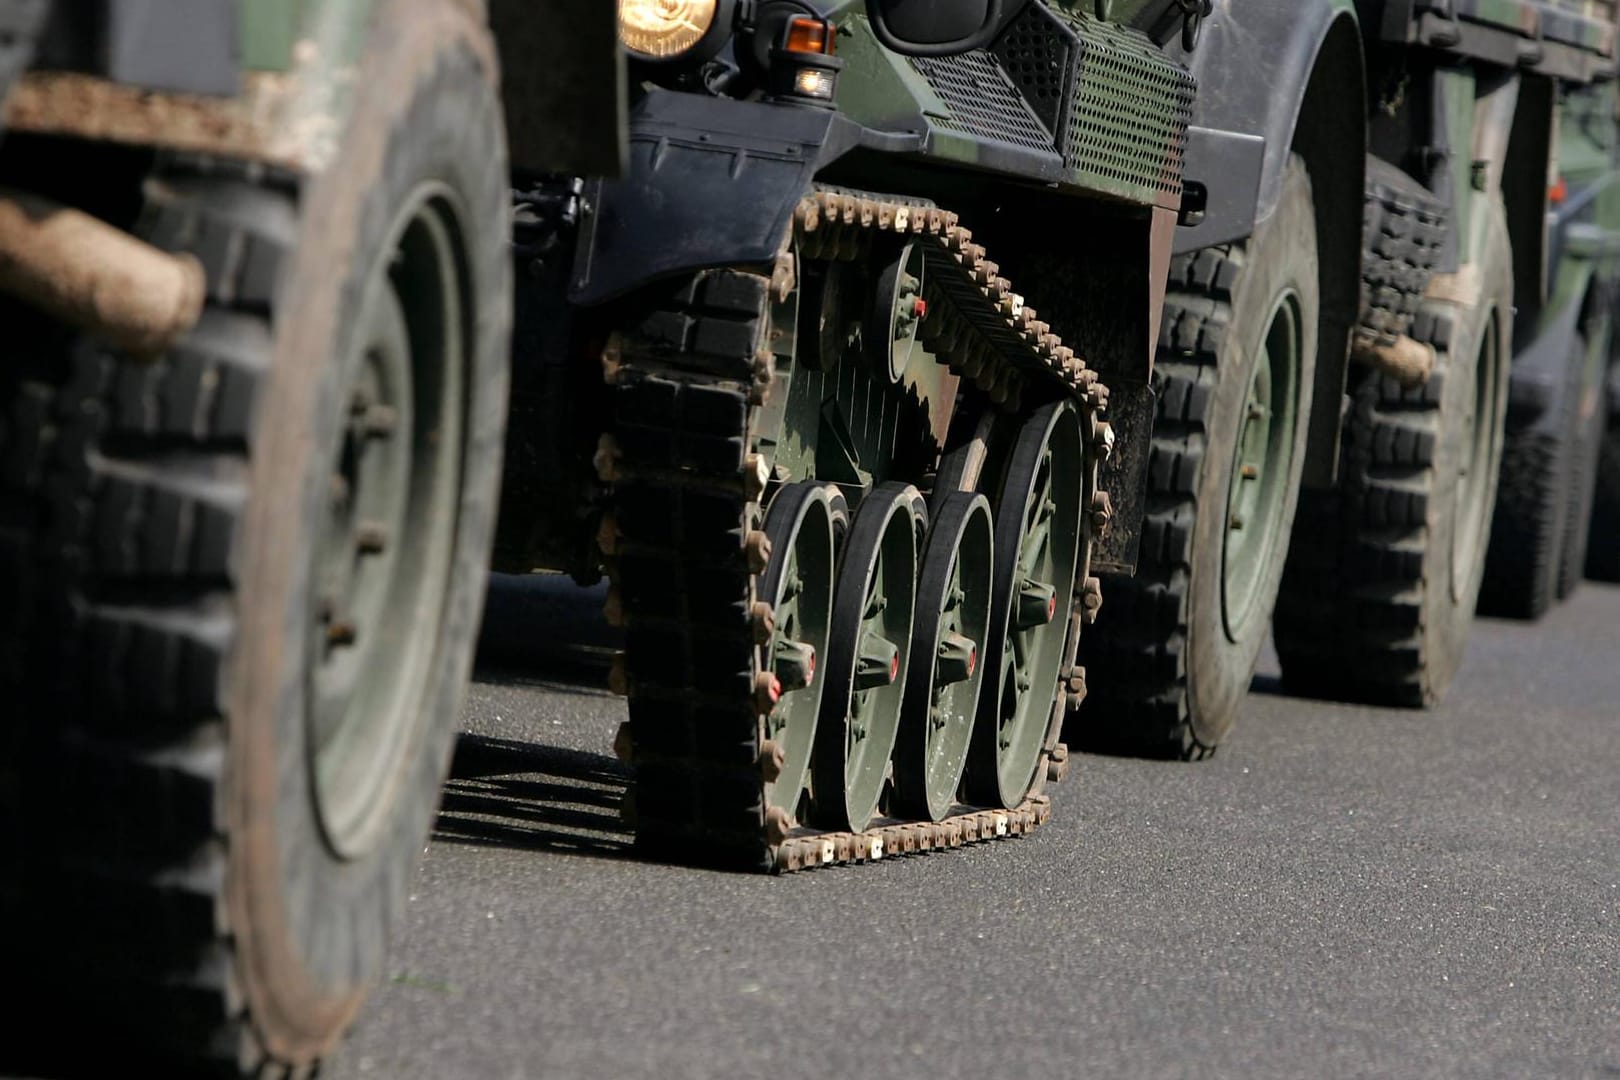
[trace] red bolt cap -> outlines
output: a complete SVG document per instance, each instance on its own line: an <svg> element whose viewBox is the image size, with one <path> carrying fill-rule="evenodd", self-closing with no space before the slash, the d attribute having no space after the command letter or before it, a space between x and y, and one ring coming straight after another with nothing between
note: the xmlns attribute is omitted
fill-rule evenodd
<svg viewBox="0 0 1620 1080"><path fill-rule="evenodd" d="M928 305L925 299L918 297L913 301L913 314L916 318L921 319L926 317L928 309Z"/></svg>

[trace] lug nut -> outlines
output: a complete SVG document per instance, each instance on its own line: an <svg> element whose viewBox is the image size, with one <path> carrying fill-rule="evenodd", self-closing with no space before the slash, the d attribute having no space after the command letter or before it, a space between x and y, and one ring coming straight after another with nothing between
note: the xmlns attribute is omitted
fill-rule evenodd
<svg viewBox="0 0 1620 1080"><path fill-rule="evenodd" d="M358 524L354 533L356 549L363 554L374 554L382 552L386 546L389 531L382 523L374 521L365 521Z"/></svg>
<svg viewBox="0 0 1620 1080"><path fill-rule="evenodd" d="M398 418L397 411L391 406L380 404L370 406L364 411L362 422L362 431L369 438L382 438L391 435L397 426Z"/></svg>
<svg viewBox="0 0 1620 1080"><path fill-rule="evenodd" d="M327 640L330 645L337 646L353 645L357 637L357 629L354 623L348 620L334 620L328 624L326 630Z"/></svg>
<svg viewBox="0 0 1620 1080"><path fill-rule="evenodd" d="M1082 622L1088 626L1095 622L1103 602L1100 578L1093 576L1088 576L1083 583L1081 597L1081 612Z"/></svg>

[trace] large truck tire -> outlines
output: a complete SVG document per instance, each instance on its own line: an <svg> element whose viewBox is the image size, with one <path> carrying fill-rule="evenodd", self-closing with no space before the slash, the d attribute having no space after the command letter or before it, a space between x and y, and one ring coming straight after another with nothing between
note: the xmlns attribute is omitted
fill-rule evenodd
<svg viewBox="0 0 1620 1080"><path fill-rule="evenodd" d="M1601 346L1594 351L1590 337L1582 340L1583 378L1578 389L1579 398L1575 410L1575 462L1568 497L1568 517L1565 530L1565 545L1561 556L1557 594L1559 600L1566 599L1574 593L1583 578L1588 556L1600 464L1608 418L1606 387L1609 327L1601 322L1593 328Z"/></svg>
<svg viewBox="0 0 1620 1080"><path fill-rule="evenodd" d="M1069 738L1088 748L1156 757L1197 758L1212 752L1236 721L1266 638L1297 504L1316 359L1319 308L1318 259L1311 180L1301 158L1289 165L1277 209L1245 244L1211 248L1180 257L1173 262L1154 374L1158 397L1142 544L1135 578L1109 577L1096 629L1084 646L1090 692Z"/></svg>
<svg viewBox="0 0 1620 1080"><path fill-rule="evenodd" d="M1559 598L1564 564L1573 527L1572 518L1579 510L1576 492L1581 479L1578 419L1586 349L1584 341L1577 335L1565 366L1556 406L1557 422L1515 429L1511 424L1505 433L1498 491L1479 605L1479 614L1529 620L1540 619Z"/></svg>
<svg viewBox="0 0 1620 1080"><path fill-rule="evenodd" d="M1596 581L1620 582L1620 363L1611 357L1610 366L1599 402L1598 411L1603 425L1598 449L1592 512L1585 561L1585 576Z"/></svg>
<svg viewBox="0 0 1620 1080"><path fill-rule="evenodd" d="M115 1060L256 1075L304 1075L338 1040L375 981L434 815L460 715L484 590L503 443L511 303L505 139L489 32L452 0L402 0L380 5L355 87L355 108L328 167L305 184L252 167L161 155L145 177L131 176L128 224L154 245L195 256L207 272L208 304L197 328L160 359L140 363L16 310L5 317L29 335L0 370L0 573L14 603L0 619L0 674L6 699L23 887L8 900L22 912L6 926L8 965L56 1053L115 1053Z"/></svg>
<svg viewBox="0 0 1620 1080"><path fill-rule="evenodd" d="M1368 369L1355 370L1339 482L1334 490L1304 494L1273 625L1285 685L1294 692L1369 703L1423 706L1439 701L1461 663L1478 597L1501 456L1511 345L1512 291L1511 250L1502 203L1494 199L1476 230L1473 267L1455 281L1478 284L1471 301L1428 297L1413 322L1412 337L1436 347L1433 375L1423 384L1409 389Z"/></svg>

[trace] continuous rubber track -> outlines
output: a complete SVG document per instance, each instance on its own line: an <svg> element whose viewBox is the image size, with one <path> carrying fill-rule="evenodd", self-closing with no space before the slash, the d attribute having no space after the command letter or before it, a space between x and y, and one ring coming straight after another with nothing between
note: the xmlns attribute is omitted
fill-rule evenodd
<svg viewBox="0 0 1620 1080"><path fill-rule="evenodd" d="M1086 725L1086 747L1141 756L1202 758L1213 750L1198 743L1190 721L1187 698L1187 651L1191 573L1198 488L1207 441L1206 422L1218 381L1217 362L1232 316L1232 290L1243 268L1245 254L1241 245L1227 245L1177 257L1172 263L1154 372L1157 398L1138 571L1134 577L1108 577L1104 629L1086 643L1088 666L1107 675L1094 681L1082 714L1104 716L1107 724Z"/></svg>
<svg viewBox="0 0 1620 1080"><path fill-rule="evenodd" d="M295 217L293 190L255 173L194 162L172 166L147 181L137 232L161 248L193 252L207 271L208 305L197 328L163 358L137 365L19 311L5 317L29 343L0 377L0 579L21 590L0 616L0 652L9 726L21 748L19 784L29 907L4 933L19 937L23 964L45 997L62 996L74 1030L137 1033L137 1042L230 1068L263 1060L235 982L232 936L224 896L225 873L223 671L234 623L230 553L242 510L255 393L269 362L271 293Z"/></svg>
<svg viewBox="0 0 1620 1080"><path fill-rule="evenodd" d="M1350 700L1409 706L1425 705L1422 605L1430 498L1439 438L1439 407L1449 373L1442 364L1424 385L1408 389L1367 369L1353 368L1352 402L1345 426L1341 489L1302 493L1288 565L1275 614L1275 630L1286 685L1308 693ZM1413 324L1413 336L1445 352L1450 350L1454 324L1449 317L1422 310Z"/></svg>

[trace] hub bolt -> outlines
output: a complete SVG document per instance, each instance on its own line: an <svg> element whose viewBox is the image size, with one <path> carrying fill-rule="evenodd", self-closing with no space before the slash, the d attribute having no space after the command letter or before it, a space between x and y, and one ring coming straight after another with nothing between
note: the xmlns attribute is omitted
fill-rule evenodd
<svg viewBox="0 0 1620 1080"><path fill-rule="evenodd" d="M899 651L896 645L875 633L868 633L864 637L859 650L854 678L854 689L862 691L893 684L899 678L901 663Z"/></svg>
<svg viewBox="0 0 1620 1080"><path fill-rule="evenodd" d="M778 642L774 650L773 669L784 691L798 690L810 686L813 681L817 663L815 648L807 643L785 639Z"/></svg>

